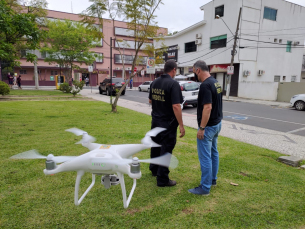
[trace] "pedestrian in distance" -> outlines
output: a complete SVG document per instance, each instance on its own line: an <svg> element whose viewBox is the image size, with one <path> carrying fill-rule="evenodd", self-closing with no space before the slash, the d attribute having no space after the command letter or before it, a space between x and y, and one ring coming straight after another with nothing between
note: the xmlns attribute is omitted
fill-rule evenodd
<svg viewBox="0 0 305 229"><path fill-rule="evenodd" d="M19 75L19 77L17 79L18 88L21 89L22 89L21 86L21 75Z"/></svg>
<svg viewBox="0 0 305 229"><path fill-rule="evenodd" d="M211 186L216 186L217 175L219 166L219 154L217 148L217 142L219 133L221 129L221 121L223 117L222 106L222 89L217 80L210 75L209 70L205 62L199 60L194 64L193 69L195 76L201 83L198 96L197 117L198 126L197 139L197 148L201 171L201 181L199 187L187 190L191 193L199 195L209 195Z"/></svg>
<svg viewBox="0 0 305 229"><path fill-rule="evenodd" d="M9 72L7 76L8 80L10 89L12 89L13 85L13 77Z"/></svg>
<svg viewBox="0 0 305 229"><path fill-rule="evenodd" d="M165 63L164 70L164 74L155 80L153 82L150 87L149 96L149 103L152 104L152 117L151 128L160 127L167 129L151 139L162 147L151 147L151 158L159 157L167 153L172 153L173 150L176 144L177 134L177 128L179 124L180 138L185 135L185 130L183 125L181 104L183 101L181 90L179 83L172 78L176 75L177 64L174 60L170 60ZM156 176L157 180L157 186L161 187L170 186L176 186L176 181L169 179L169 169L163 166L152 164L149 167L153 176Z"/></svg>
<svg viewBox="0 0 305 229"><path fill-rule="evenodd" d="M17 77L16 76L17 74L15 72L13 79L13 86L17 86Z"/></svg>
<svg viewBox="0 0 305 229"><path fill-rule="evenodd" d="M90 85L89 84L89 78L87 76L85 79L86 86Z"/></svg>
<svg viewBox="0 0 305 229"><path fill-rule="evenodd" d="M131 78L130 81L130 88L131 90L133 85L131 84L133 84L133 80Z"/></svg>

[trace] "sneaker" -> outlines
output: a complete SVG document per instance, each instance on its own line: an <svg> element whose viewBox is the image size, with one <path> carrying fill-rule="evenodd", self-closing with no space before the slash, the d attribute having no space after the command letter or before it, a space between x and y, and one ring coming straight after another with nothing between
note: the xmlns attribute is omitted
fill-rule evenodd
<svg viewBox="0 0 305 229"><path fill-rule="evenodd" d="M159 184L161 185L157 184L158 187L164 187L169 186L170 187L171 186L175 186L176 185L176 181L172 180L169 180L167 184Z"/></svg>
<svg viewBox="0 0 305 229"><path fill-rule="evenodd" d="M216 180L213 180L212 182L212 186L216 186L217 185Z"/></svg>
<svg viewBox="0 0 305 229"><path fill-rule="evenodd" d="M210 194L209 191L207 191L203 190L200 186L192 189L190 189L187 191L193 194L199 195L203 195L206 196Z"/></svg>

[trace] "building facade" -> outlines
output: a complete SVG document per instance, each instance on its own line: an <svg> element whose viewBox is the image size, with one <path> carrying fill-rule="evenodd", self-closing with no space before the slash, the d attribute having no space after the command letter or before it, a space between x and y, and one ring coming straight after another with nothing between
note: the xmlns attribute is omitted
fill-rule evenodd
<svg viewBox="0 0 305 229"><path fill-rule="evenodd" d="M299 82L303 79L301 74L305 34L304 19L305 21L305 7L300 6L283 0L263 0L259 1L253 0L214 0L199 8L205 13L202 21L172 36L165 37L165 44L168 46L176 45L178 50L178 64L182 74L186 75L192 71L192 67L196 60L204 60L209 66L211 74L218 80L226 93L228 80L227 67L230 65L232 49L234 42L234 35L236 30L240 8L242 8L237 44L237 51L234 55L234 74L231 79L231 84L230 95L247 98L271 100L277 100L278 82Z"/></svg>
<svg viewBox="0 0 305 229"><path fill-rule="evenodd" d="M112 45L117 48L120 47L121 52L123 55L123 61L122 59L119 51L112 49L112 76L127 79L130 77L131 73L132 62L135 54L133 32L127 29L127 23L122 21L116 21L112 22L111 20L105 19L103 23L103 30L104 38L100 41L101 45L94 48L91 51L95 52L98 56L93 64L93 71L90 75L88 71L88 66L77 63L74 63L80 66L80 70L74 70L72 76L74 80L84 80L85 77L90 77L90 85L94 86L98 85L105 78L110 76L110 39L113 38ZM46 53L41 53L37 50L34 51L38 58L37 67L38 67L39 85L44 86L55 86L55 75L59 75L66 71L65 66L60 66L56 64L50 64L44 61ZM27 62L25 58L20 58L21 63L20 67L14 67L14 73L22 76L22 85L34 85L34 67L33 63ZM51 20L59 19L62 20L66 19L74 21L81 21L80 15L49 10L47 12L47 18ZM143 75L139 74L134 77L133 81L134 87L145 81L149 80L150 75L145 74L145 70ZM146 69L146 55L140 51L139 56L141 60L137 67L137 70ZM158 35L167 35L168 31L166 28L159 28ZM121 42L114 42L115 35L119 41ZM125 72L123 69L123 62L125 66ZM151 43L154 41L151 38Z"/></svg>

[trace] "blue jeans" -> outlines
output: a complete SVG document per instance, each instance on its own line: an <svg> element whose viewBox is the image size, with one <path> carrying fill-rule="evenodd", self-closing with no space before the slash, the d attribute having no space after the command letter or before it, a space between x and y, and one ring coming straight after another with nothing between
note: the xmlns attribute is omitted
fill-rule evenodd
<svg viewBox="0 0 305 229"><path fill-rule="evenodd" d="M217 142L219 133L221 129L221 121L220 123L214 126L206 126L204 133L204 138L200 141L197 137L197 144L198 156L201 168L201 180L200 184L202 189L209 191L211 187L213 179L215 181L217 180L217 176L219 164L219 154L217 148Z"/></svg>

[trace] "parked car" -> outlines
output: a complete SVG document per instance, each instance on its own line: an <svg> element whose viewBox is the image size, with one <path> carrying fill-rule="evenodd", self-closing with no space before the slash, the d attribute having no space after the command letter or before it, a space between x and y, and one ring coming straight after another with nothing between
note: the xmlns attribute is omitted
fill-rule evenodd
<svg viewBox="0 0 305 229"><path fill-rule="evenodd" d="M192 81L178 81L180 85L184 102L183 106L192 105L193 107L197 107L198 101L199 86L196 82Z"/></svg>
<svg viewBox="0 0 305 229"><path fill-rule="evenodd" d="M149 91L150 87L150 84L153 82L151 81L147 81L142 84L138 86L138 90L141 91Z"/></svg>
<svg viewBox="0 0 305 229"><path fill-rule="evenodd" d="M105 91L107 95L110 96L110 92L112 89L112 94L115 95L118 89L119 91L121 88L125 83L125 81L121 78L112 78L112 82L110 85L110 78L107 78L100 82L99 89L99 93L102 94L103 94ZM125 95L126 88L122 91L121 95Z"/></svg>
<svg viewBox="0 0 305 229"><path fill-rule="evenodd" d="M290 102L290 106L295 108L295 109L300 111L305 110L305 94L297 94L299 95L295 95L291 98Z"/></svg>

